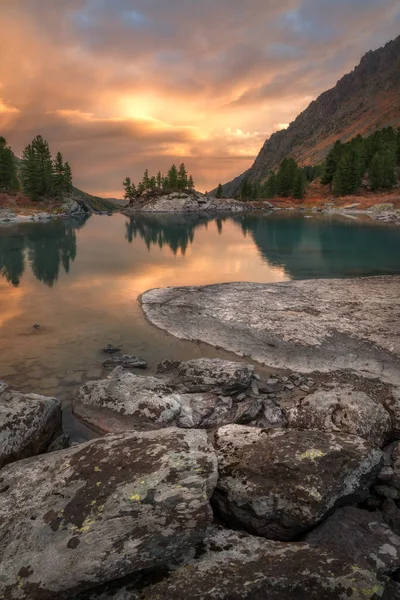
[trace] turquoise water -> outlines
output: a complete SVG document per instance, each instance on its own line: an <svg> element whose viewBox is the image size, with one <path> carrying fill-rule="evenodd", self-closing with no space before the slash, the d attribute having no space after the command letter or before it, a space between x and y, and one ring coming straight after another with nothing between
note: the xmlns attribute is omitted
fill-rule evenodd
<svg viewBox="0 0 400 600"><path fill-rule="evenodd" d="M138 295L149 288L173 285L195 285L232 281L274 282L295 279L330 277L347 277L400 273L400 228L364 220L317 216L309 217L283 212L270 215L249 214L225 217L190 215L143 215L130 219L117 214L111 217L94 216L85 222L59 220L42 224L11 225L0 227L0 377L23 390L60 396L67 408L75 391L85 380L104 376L102 348L107 343L120 344L126 354L139 354L149 362L151 372L163 358L186 358L204 355L221 357L221 352L206 346L176 340L147 323L137 301ZM73 430L76 437L87 437L87 430L75 423L66 408L66 428Z"/></svg>

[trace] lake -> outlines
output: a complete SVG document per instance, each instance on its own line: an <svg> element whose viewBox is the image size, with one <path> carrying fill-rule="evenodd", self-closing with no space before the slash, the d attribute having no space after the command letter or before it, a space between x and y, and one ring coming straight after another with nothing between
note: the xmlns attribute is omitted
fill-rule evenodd
<svg viewBox="0 0 400 600"><path fill-rule="evenodd" d="M158 362L166 358L186 359L201 356L230 356L209 346L176 340L148 323L144 317L137 300L138 295L147 289L172 285L195 285L235 281L276 282L285 280L327 277L348 277L400 273L400 228L366 220L315 215L311 217L283 212L267 215L251 214L222 217L199 215L139 215L132 219L117 214L111 217L93 216L85 222L58 220L47 223L0 226L0 377L22 390L59 396L64 403L64 428L71 433L73 439L87 439L92 434L71 416L69 406L75 390L86 380L104 376L102 347L108 343L120 345L126 354L138 354L149 362L150 372L154 371Z"/></svg>

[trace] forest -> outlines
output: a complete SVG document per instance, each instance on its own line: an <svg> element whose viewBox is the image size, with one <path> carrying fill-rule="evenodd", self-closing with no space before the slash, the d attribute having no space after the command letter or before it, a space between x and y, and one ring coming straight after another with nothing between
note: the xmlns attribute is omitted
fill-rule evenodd
<svg viewBox="0 0 400 600"><path fill-rule="evenodd" d="M329 185L330 192L336 196L345 196L357 193L363 183L369 189L376 192L391 190L397 183L399 175L400 155L400 128L388 127L377 131L366 137L359 135L347 142L336 141L323 163L316 165L299 166L293 157L285 157L277 170L272 171L259 181L251 182L247 178L243 179L238 197L243 200L270 199L277 197L292 197L296 199L303 199L309 183L320 177L322 185ZM216 195L219 198L223 197L223 186L219 184Z"/></svg>
<svg viewBox="0 0 400 600"><path fill-rule="evenodd" d="M168 171L167 175L163 175L159 170L156 176L150 176L147 168L142 179L136 186L129 176L124 180L123 184L125 192L124 197L125 199L133 202L145 193L154 192L161 192L166 194L176 192L194 191L194 181L192 175L188 175L187 170L183 162L178 169L174 163Z"/></svg>
<svg viewBox="0 0 400 600"><path fill-rule="evenodd" d="M71 168L68 162L64 162L62 155L59 151L54 159L51 153L48 142L39 134L23 149L22 159L17 158L4 137L0 137L0 191L9 193L21 191L31 199L36 201L47 198L61 199L71 194L73 189Z"/></svg>

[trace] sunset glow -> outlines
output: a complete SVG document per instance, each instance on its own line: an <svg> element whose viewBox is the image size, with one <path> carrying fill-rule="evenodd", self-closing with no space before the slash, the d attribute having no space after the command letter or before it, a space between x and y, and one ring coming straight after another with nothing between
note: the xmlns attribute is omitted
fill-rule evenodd
<svg viewBox="0 0 400 600"><path fill-rule="evenodd" d="M47 138L53 151L61 150L72 165L75 184L89 192L105 196L121 197L121 183L126 174L137 180L147 166L151 172L163 171L174 161L184 160L200 191L210 189L249 168L266 138L273 132L286 127L318 94L335 84L342 75L352 69L366 50L378 47L399 33L400 9L396 0L333 2L322 0L249 0L246 4L239 0L195 1L96 0L44 0L37 2L0 0L0 13L2 26L0 77L0 134L5 136L18 155L38 132Z"/></svg>

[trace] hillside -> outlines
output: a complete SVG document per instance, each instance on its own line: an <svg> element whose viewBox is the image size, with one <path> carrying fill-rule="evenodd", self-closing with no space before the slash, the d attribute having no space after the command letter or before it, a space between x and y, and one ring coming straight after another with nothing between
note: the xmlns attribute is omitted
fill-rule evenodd
<svg viewBox="0 0 400 600"><path fill-rule="evenodd" d="M336 140L346 141L359 134L364 135L389 125L400 126L400 35L397 38L378 50L368 52L361 60L360 64L351 73L346 75L331 89L323 93L284 130L274 133L265 143L251 168L247 171L223 186L224 195L229 197L236 193L245 175L252 182L265 178L270 170L278 164L287 155L293 156L301 165L317 164L323 160Z"/></svg>

